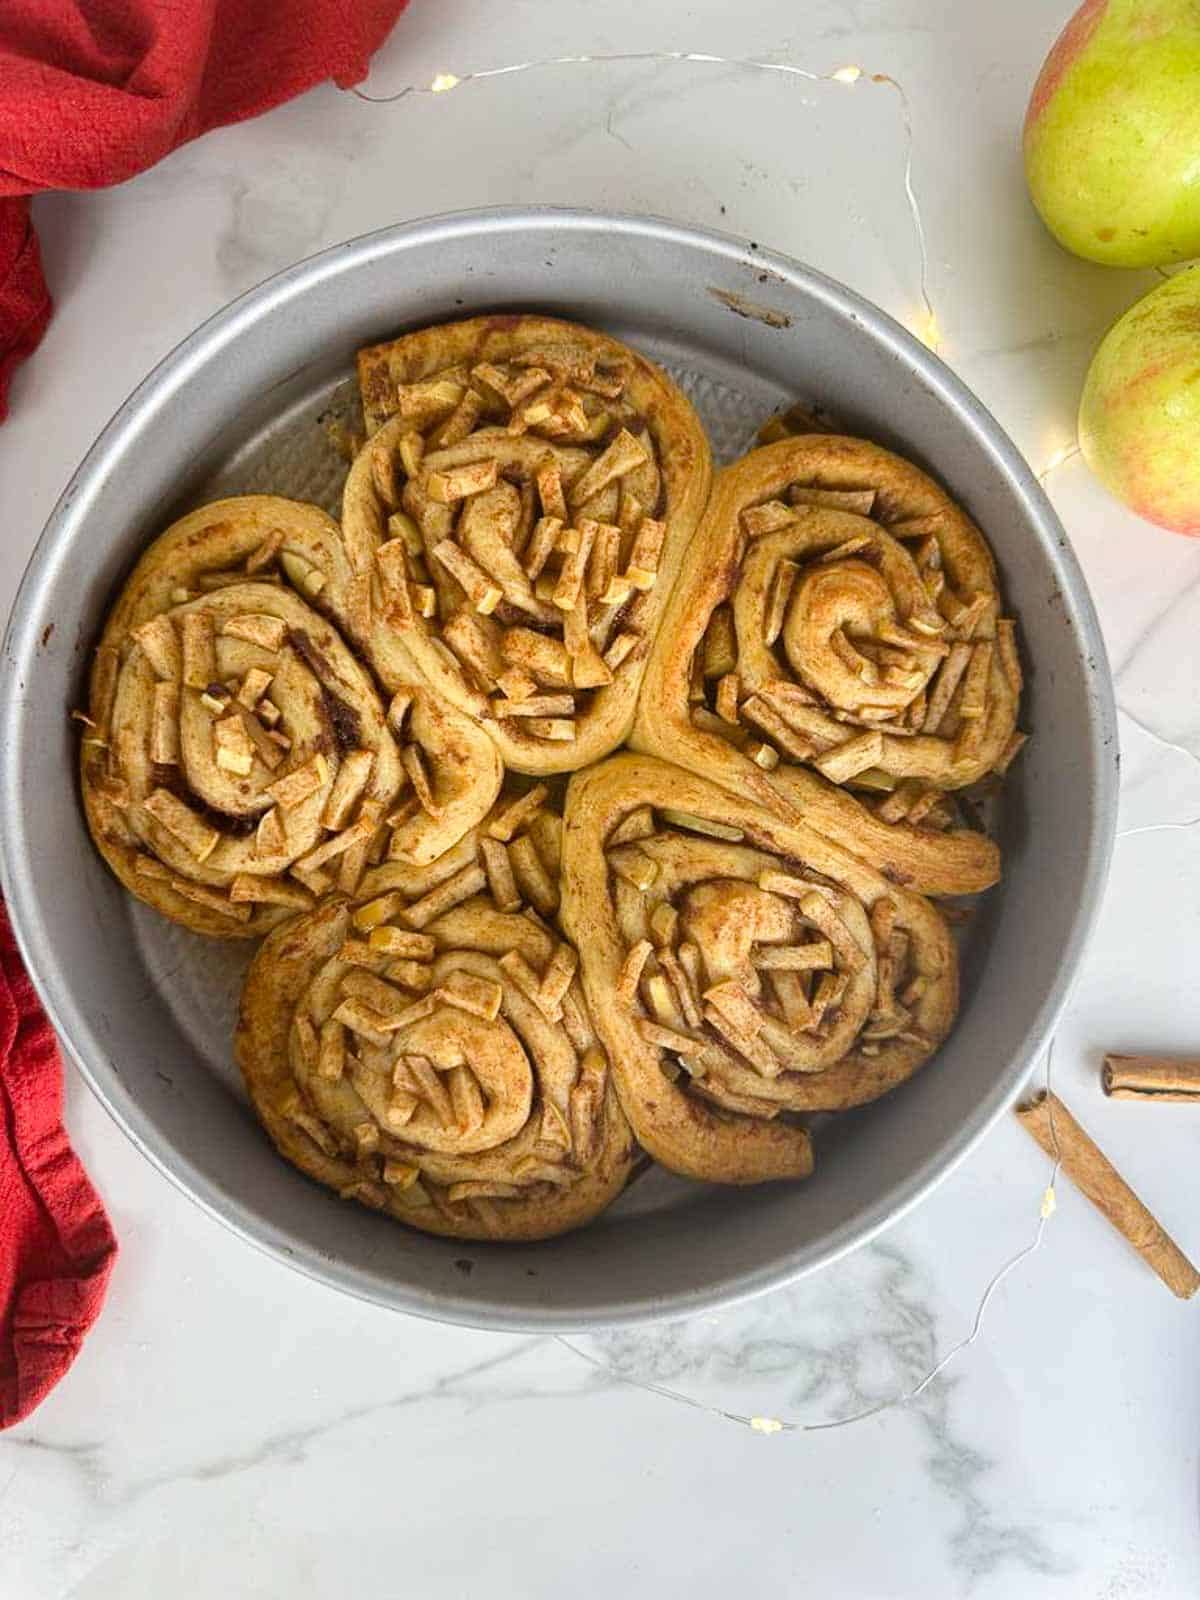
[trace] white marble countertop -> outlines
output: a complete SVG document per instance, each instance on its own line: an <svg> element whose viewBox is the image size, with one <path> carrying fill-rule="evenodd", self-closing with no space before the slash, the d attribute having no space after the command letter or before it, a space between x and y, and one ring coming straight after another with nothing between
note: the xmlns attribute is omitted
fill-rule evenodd
<svg viewBox="0 0 1200 1600"><path fill-rule="evenodd" d="M1199 1592L1200 1336L1197 1306L1177 1304L1065 1182L1042 1248L995 1295L983 1336L914 1404L840 1431L765 1437L624 1385L549 1339L494 1336L407 1320L339 1297L255 1253L194 1207L136 1153L70 1072L67 1125L109 1205L123 1248L105 1313L72 1372L33 1418L0 1440L0 1596L7 1600L389 1596L454 1597L819 1595L888 1600L969 1594L985 1600L1182 1600ZM0 615L6 614L24 560L70 471L127 391L172 345L234 294L313 249L394 220L489 202L559 202L652 212L756 238L839 276L911 324L920 310L917 250L903 198L900 104L886 89L750 76L732 67L641 63L550 68L397 105L370 105L326 86L261 121L217 133L114 192L43 199L35 208L58 310L45 343L18 380L0 451L7 559L0 568ZM1030 82L1070 0L966 7L956 0L689 1L417 0L376 62L371 90L553 53L682 50L786 59L822 72L852 62L899 78L912 100L914 181L929 241L929 283L948 359L1039 466L1072 442L1074 403L1090 351L1108 322L1154 280L1075 262L1052 245L1026 204L1016 140ZM907 1387L968 1331L985 1282L1034 1231L1046 1162L1009 1118L931 1198L878 1242L792 1290L702 1321L583 1342L619 1370L749 1412L820 1421ZM1105 911L1056 1046L1055 1083L1187 1250L1200 1255L1195 1113L1105 1102L1097 1085L1105 1047L1200 1051L1195 952L1200 931L1200 835L1172 830L1119 842ZM1200 545L1141 525L1105 497L1076 458L1047 483L1098 600L1123 706L1160 734L1200 752ZM1200 816L1200 767L1124 720L1124 827Z"/></svg>

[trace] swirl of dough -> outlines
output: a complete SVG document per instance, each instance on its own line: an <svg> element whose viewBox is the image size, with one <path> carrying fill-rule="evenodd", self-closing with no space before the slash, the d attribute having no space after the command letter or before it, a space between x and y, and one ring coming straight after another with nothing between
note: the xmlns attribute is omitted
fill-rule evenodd
<svg viewBox="0 0 1200 1600"><path fill-rule="evenodd" d="M255 937L334 887L351 893L372 859L428 861L458 841L489 810L503 774L494 747L481 730L416 684L392 700L389 725L378 690L331 623L309 603L326 588L311 575L338 568L336 525L315 508L265 495L214 503L188 515L154 542L138 564L109 616L95 659L81 749L82 786L91 832L109 865L132 893L189 928L223 937Z"/></svg>
<svg viewBox="0 0 1200 1600"><path fill-rule="evenodd" d="M369 586L370 619L363 635L371 663L387 687L417 671L452 705L482 721L511 769L538 774L574 770L617 746L629 732L645 661L684 549L704 506L711 476L708 443L690 404L665 374L631 349L593 330L536 316L485 318L427 329L360 353L359 366L369 438L351 466L342 506L345 547L357 584Z"/></svg>
<svg viewBox="0 0 1200 1600"><path fill-rule="evenodd" d="M556 911L560 821L539 789L504 799L487 820L440 859L423 867L387 862L367 871L357 904L337 898L274 932L256 956L245 981L236 1049L257 1111L278 1148L297 1166L342 1193L429 1232L465 1238L530 1239L561 1233L586 1223L616 1196L629 1174L634 1148L577 975L578 953L546 920Z"/></svg>
<svg viewBox="0 0 1200 1600"><path fill-rule="evenodd" d="M562 921L581 951L584 987L614 1071L623 1105L639 1141L664 1165L689 1176L736 1184L807 1175L812 1163L808 1134L781 1114L844 1110L885 1094L925 1062L949 1032L957 1005L957 958L945 922L929 902L894 886L807 822L787 823L752 801L734 799L714 784L649 757L621 755L572 779L566 807Z"/></svg>
<svg viewBox="0 0 1200 1600"><path fill-rule="evenodd" d="M966 893L986 887L998 876L998 853L990 841L961 826L950 793L1005 770L1023 741L1015 729L1022 680L1012 621L1002 617L992 557L979 531L941 489L911 464L863 440L808 434L759 448L720 474L655 645L631 743L748 791L781 814L822 810L829 835L887 868L897 881L931 893Z"/></svg>

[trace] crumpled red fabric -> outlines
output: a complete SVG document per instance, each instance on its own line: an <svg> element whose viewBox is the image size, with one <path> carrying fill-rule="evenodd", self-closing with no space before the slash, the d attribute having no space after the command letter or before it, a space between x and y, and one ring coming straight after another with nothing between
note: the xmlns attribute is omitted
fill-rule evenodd
<svg viewBox="0 0 1200 1600"><path fill-rule="evenodd" d="M346 88L367 76L370 56L385 39L408 0L0 0L0 421L6 416L8 387L14 368L33 351L48 324L51 302L30 217L29 196L48 189L91 189L121 182L153 164L179 145L215 127L250 118L329 78Z"/></svg>
<svg viewBox="0 0 1200 1600"><path fill-rule="evenodd" d="M370 56L387 35L408 0L0 0L0 421L6 414L11 373L39 342L52 312L27 197L48 188L96 188L128 179L183 143L214 127L253 116L328 78L346 87L366 77ZM0 902L0 1428L26 1417L68 1369L102 1304L117 1247L108 1218L61 1126L62 1066L56 1042L22 962Z"/></svg>
<svg viewBox="0 0 1200 1600"><path fill-rule="evenodd" d="M27 1417L69 1368L101 1307L118 1246L102 1203L70 1145L62 1123L62 1066L58 1045L21 960L5 909L0 901L0 1429Z"/></svg>

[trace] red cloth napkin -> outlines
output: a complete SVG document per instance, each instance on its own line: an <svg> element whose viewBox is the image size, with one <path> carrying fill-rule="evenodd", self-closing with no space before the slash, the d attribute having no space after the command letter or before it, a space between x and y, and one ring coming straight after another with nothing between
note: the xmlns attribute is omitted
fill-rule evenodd
<svg viewBox="0 0 1200 1600"><path fill-rule="evenodd" d="M24 1419L68 1369L101 1306L116 1251L116 1242L101 1202L70 1145L62 1125L62 1066L57 1043L20 959L5 909L0 901L0 1428Z"/></svg>
<svg viewBox="0 0 1200 1600"><path fill-rule="evenodd" d="M366 77L370 57L388 34L408 0L0 0L0 422L7 413L7 389L14 367L33 350L46 328L51 308L26 196L48 189L91 189L121 182L153 164L174 148L215 127L252 117L329 78L345 88Z"/></svg>
<svg viewBox="0 0 1200 1600"><path fill-rule="evenodd" d="M27 197L47 188L96 188L128 179L182 143L214 127L250 117L328 78L345 87L366 77L370 56L390 30L408 0L0 0L0 421L7 413L7 388L14 368L35 348L49 320L51 307ZM61 1125L61 1061L55 1040L20 959L6 914L0 903L0 1428L18 1422L35 1407L69 1367L102 1303L116 1248L111 1226Z"/></svg>

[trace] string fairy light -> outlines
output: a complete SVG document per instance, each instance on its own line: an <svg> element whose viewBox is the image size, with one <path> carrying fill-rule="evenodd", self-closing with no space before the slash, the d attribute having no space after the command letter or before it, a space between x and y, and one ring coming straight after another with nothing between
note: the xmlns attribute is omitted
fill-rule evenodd
<svg viewBox="0 0 1200 1600"><path fill-rule="evenodd" d="M1200 758L1187 746L1167 738L1122 705L1118 705L1118 711L1143 734L1161 747L1182 755L1194 764L1200 767ZM1181 822L1163 822L1136 826L1118 831L1114 838L1118 842L1129 837L1165 831L1187 831L1200 826L1200 816Z"/></svg>
<svg viewBox="0 0 1200 1600"><path fill-rule="evenodd" d="M1053 452L1041 469L1037 474L1038 482L1044 486L1048 478L1060 467L1081 454L1081 447L1077 440Z"/></svg>
<svg viewBox="0 0 1200 1600"><path fill-rule="evenodd" d="M1200 765L1200 759L1191 748L1166 737L1122 705L1118 707L1120 713L1142 733L1160 746L1179 754Z"/></svg>
<svg viewBox="0 0 1200 1600"><path fill-rule="evenodd" d="M853 63L823 73L793 62L731 56L703 51L649 51L566 54L528 59L460 73L439 71L426 83L408 83L392 93L376 95L355 86L350 93L370 104L395 104L411 98L443 95L472 84L530 73L569 68L638 64L716 66L757 74L774 74L811 83L853 87L861 83L890 88L897 96L903 131L902 183L915 242L919 273L920 310L910 330L936 354L944 348L944 338L930 292L929 256L924 222L913 179L914 128L909 97L902 83L888 72L869 72ZM983 1289L969 1330L918 1381L899 1393L846 1416L808 1421L745 1413L709 1404L683 1392L621 1371L564 1336L556 1336L557 1343L614 1381L766 1436L829 1431L850 1426L915 1403L953 1363L981 1337L988 1308L1001 1283L1042 1247L1046 1228L1057 1209L1056 1188L1061 1156L1050 1091L1055 1040L1052 1036L1045 1057L1044 1090L1049 1100L1049 1121L1054 1154L1039 1205L1036 1226L1030 1240L994 1272ZM1040 484L1082 451L1077 440L1053 452L1036 476ZM1199 817L1184 822L1151 824L1122 830L1115 835L1116 842L1141 834L1200 827ZM1148 737L1200 764L1200 758L1187 748L1161 736L1124 707L1117 708Z"/></svg>
<svg viewBox="0 0 1200 1600"><path fill-rule="evenodd" d="M780 75L816 84L829 83L851 88L863 82L889 88L897 95L903 128L903 156L902 183L916 245L919 274L920 309L909 328L935 355L944 351L945 337L931 297L929 259L923 215L915 190L913 174L914 128L909 97L901 81L887 72L869 72L853 62L823 73L793 62L686 50L648 51L574 53L527 59L460 73L438 71L427 83L410 82L392 93L377 95L355 86L348 92L370 104L396 104L409 98L442 95L463 86L524 74L565 68L639 64L716 66L754 73ZM1081 452L1077 440L1053 453L1036 475L1044 486L1048 476Z"/></svg>
<svg viewBox="0 0 1200 1600"><path fill-rule="evenodd" d="M861 83L889 88L897 96L903 129L902 183L915 241L918 262L920 309L910 329L934 353L942 351L944 340L929 288L929 262L924 223L913 180L914 129L909 97L902 83L887 72L870 72L854 63L823 73L793 62L692 51L648 51L565 54L524 60L460 73L445 71L436 73L427 83L410 82L392 93L375 95L355 86L349 91L359 99L372 104L396 104L409 98L439 95L473 84L529 73L577 67L648 64L733 68L747 73L777 75L814 84L835 84L848 89Z"/></svg>
<svg viewBox="0 0 1200 1600"><path fill-rule="evenodd" d="M1046 1051L1044 1085L1049 1107L1049 1121L1054 1153L1049 1173L1040 1201L1037 1223L1032 1238L994 1272L983 1289L968 1334L951 1346L918 1381L899 1393L853 1413L836 1418L808 1421L744 1413L713 1405L679 1391L618 1370L565 1337L557 1336L561 1345L609 1377L625 1385L686 1406L763 1435L824 1432L845 1428L906 1406L918 1400L960 1355L973 1345L981 1336L990 1302L1004 1280L1041 1247L1048 1223L1057 1210L1056 1185L1061 1163L1061 1153L1054 1118L1054 1101L1050 1094L1055 1040L1053 1036Z"/></svg>
<svg viewBox="0 0 1200 1600"><path fill-rule="evenodd" d="M1144 825L1120 831L1114 838L1119 841L1134 836L1165 831L1187 831L1200 825L1200 816L1183 822L1169 822Z"/></svg>

